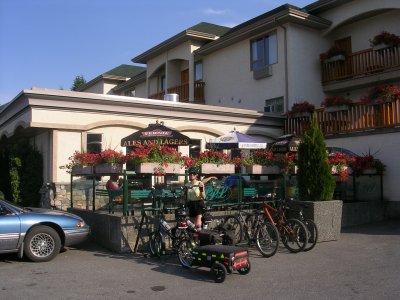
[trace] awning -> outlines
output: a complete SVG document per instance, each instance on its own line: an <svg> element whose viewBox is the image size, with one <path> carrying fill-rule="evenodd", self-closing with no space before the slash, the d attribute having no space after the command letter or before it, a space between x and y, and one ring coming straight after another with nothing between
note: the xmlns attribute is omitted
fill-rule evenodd
<svg viewBox="0 0 400 300"><path fill-rule="evenodd" d="M187 145L191 144L191 139L185 135L182 134L178 131L169 128L163 125L163 122L158 123L154 124L151 124L146 128L140 130L122 139L121 140L121 147L134 147L138 145L143 145L155 143L161 145L176 146L180 146Z"/></svg>
<svg viewBox="0 0 400 300"><path fill-rule="evenodd" d="M265 149L268 144L257 138L244 134L234 130L226 134L217 138L211 140L206 144L206 148L211 149Z"/></svg>

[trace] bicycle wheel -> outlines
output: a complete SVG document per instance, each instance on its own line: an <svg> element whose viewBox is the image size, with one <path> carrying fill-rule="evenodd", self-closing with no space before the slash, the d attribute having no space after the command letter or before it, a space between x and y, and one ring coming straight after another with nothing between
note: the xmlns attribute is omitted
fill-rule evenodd
<svg viewBox="0 0 400 300"><path fill-rule="evenodd" d="M255 232L256 228L257 227L253 226L258 216L254 214L251 214L246 217L245 222L246 226L244 228L245 231L247 228L248 235L243 235L249 239L251 239L251 237L255 236Z"/></svg>
<svg viewBox="0 0 400 300"><path fill-rule="evenodd" d="M226 230L230 230L234 231L236 242L237 243L241 242L242 241L243 233L243 227L238 217L233 215L225 218L224 223L224 225L223 225Z"/></svg>
<svg viewBox="0 0 400 300"><path fill-rule="evenodd" d="M178 251L178 257L180 262L183 267L187 268L191 267L191 266L193 262L193 257L192 253L194 246L195 243L190 239L183 238L180 242L178 246L177 253Z"/></svg>
<svg viewBox="0 0 400 300"><path fill-rule="evenodd" d="M306 227L308 235L307 245L304 249L303 251L309 251L314 248L317 242L318 238L318 230L316 225L312 220L308 219L307 219L303 221L303 222Z"/></svg>
<svg viewBox="0 0 400 300"><path fill-rule="evenodd" d="M267 221L259 225L256 230L255 237L256 242L256 246L260 253L265 257L270 257L274 255L277 251L279 246L279 233L275 225Z"/></svg>
<svg viewBox="0 0 400 300"><path fill-rule="evenodd" d="M163 239L162 235L160 232L156 231L157 232L153 232L150 234L149 241L150 251L153 256L157 256L160 257L162 253Z"/></svg>
<svg viewBox="0 0 400 300"><path fill-rule="evenodd" d="M307 230L304 224L300 221L296 219L288 219L283 226L281 234L282 241L284 245L290 252L295 253L299 252L304 250L307 245L307 241L308 237Z"/></svg>

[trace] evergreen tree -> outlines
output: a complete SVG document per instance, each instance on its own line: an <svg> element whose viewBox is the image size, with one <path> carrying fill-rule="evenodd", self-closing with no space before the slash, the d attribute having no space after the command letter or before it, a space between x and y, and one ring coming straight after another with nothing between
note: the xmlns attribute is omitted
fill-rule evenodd
<svg viewBox="0 0 400 300"><path fill-rule="evenodd" d="M335 186L335 183L328 161L326 146L323 135L318 124L316 113L314 113L312 117L311 127L306 131L299 147L298 158L298 178L299 194L300 200L309 201L313 201L332 200Z"/></svg>
<svg viewBox="0 0 400 300"><path fill-rule="evenodd" d="M84 75L79 75L75 77L73 84L71 88L72 91L76 91L82 86L87 83L83 76Z"/></svg>

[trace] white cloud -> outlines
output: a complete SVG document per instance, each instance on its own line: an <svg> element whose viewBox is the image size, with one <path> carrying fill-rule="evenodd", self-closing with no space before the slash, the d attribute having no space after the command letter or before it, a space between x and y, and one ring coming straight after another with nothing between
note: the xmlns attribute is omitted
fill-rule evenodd
<svg viewBox="0 0 400 300"><path fill-rule="evenodd" d="M203 13L207 15L222 15L226 13L226 11L224 10L218 10L210 8L206 8L208 9L203 10Z"/></svg>

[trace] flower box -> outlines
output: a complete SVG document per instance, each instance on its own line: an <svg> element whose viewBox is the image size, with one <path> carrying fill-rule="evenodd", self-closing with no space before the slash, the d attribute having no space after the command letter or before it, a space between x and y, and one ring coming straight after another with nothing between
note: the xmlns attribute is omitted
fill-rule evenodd
<svg viewBox="0 0 400 300"><path fill-rule="evenodd" d="M235 165L233 164L219 164L205 163L201 165L201 173L204 174L231 174L235 173Z"/></svg>
<svg viewBox="0 0 400 300"><path fill-rule="evenodd" d="M330 63L338 61L343 61L345 60L345 56L343 55L337 55L333 56L324 60L324 63Z"/></svg>
<svg viewBox="0 0 400 300"><path fill-rule="evenodd" d="M371 48L375 51L383 50L384 49L393 47L393 43L385 44L387 43L382 43L375 45Z"/></svg>
<svg viewBox="0 0 400 300"><path fill-rule="evenodd" d="M74 175L88 175L92 174L92 167L90 166L73 166L71 170L71 174Z"/></svg>
<svg viewBox="0 0 400 300"><path fill-rule="evenodd" d="M377 174L377 169L375 168L367 168L369 169L364 169L362 170L362 174L370 175L373 174Z"/></svg>
<svg viewBox="0 0 400 300"><path fill-rule="evenodd" d="M291 115L292 118L309 118L311 117L311 113L309 112L292 112Z"/></svg>
<svg viewBox="0 0 400 300"><path fill-rule="evenodd" d="M135 172L138 174L152 174L157 173L160 169L164 170L165 173L170 174L177 174L184 173L182 166L179 164L169 163L167 167L166 166L159 163L139 163L141 164L137 164L135 168Z"/></svg>
<svg viewBox="0 0 400 300"><path fill-rule="evenodd" d="M264 174L268 175L273 174L280 174L281 171L279 167L277 166L267 166L257 165L253 165L251 166L246 166L246 173L251 174Z"/></svg>
<svg viewBox="0 0 400 300"><path fill-rule="evenodd" d="M122 173L123 168L122 164L99 164L94 166L94 172L98 174L103 174L118 173Z"/></svg>
<svg viewBox="0 0 400 300"><path fill-rule="evenodd" d="M338 105L336 106L329 106L324 108L325 112L332 113L342 111L347 111L348 109L348 105Z"/></svg>

